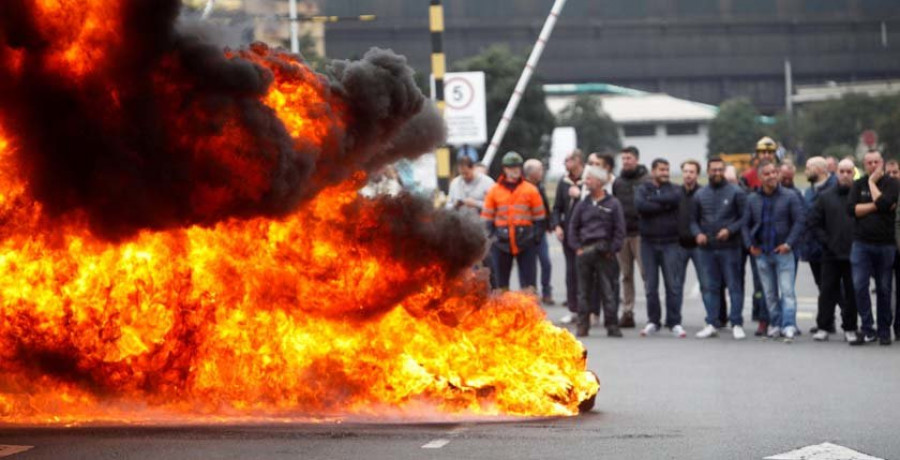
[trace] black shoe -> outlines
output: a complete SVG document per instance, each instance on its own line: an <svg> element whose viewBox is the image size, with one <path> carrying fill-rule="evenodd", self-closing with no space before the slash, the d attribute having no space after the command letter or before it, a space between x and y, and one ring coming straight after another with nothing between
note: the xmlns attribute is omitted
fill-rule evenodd
<svg viewBox="0 0 900 460"><path fill-rule="evenodd" d="M621 320L619 322L619 328L635 328L635 324L634 317L632 312L623 313Z"/></svg>
<svg viewBox="0 0 900 460"><path fill-rule="evenodd" d="M589 325L587 324L579 324L576 329L576 337L587 337L589 334Z"/></svg>
<svg viewBox="0 0 900 460"><path fill-rule="evenodd" d="M568 301L563 301L561 305L565 307L568 307Z"/></svg>
<svg viewBox="0 0 900 460"><path fill-rule="evenodd" d="M861 333L858 336L856 341L850 343L851 346L858 346L862 345L866 343L871 343L877 341L877 337L873 334L869 335Z"/></svg>
<svg viewBox="0 0 900 460"><path fill-rule="evenodd" d="M880 337L879 340L879 344L882 346L890 346L892 343L892 341L890 337Z"/></svg>
<svg viewBox="0 0 900 460"><path fill-rule="evenodd" d="M546 305L551 306L555 305L555 302L551 296L544 296L542 299L542 303Z"/></svg>
<svg viewBox="0 0 900 460"><path fill-rule="evenodd" d="M619 327L611 327L607 329L607 333L608 337L622 338L624 336L623 335Z"/></svg>
<svg viewBox="0 0 900 460"><path fill-rule="evenodd" d="M766 321L760 321L758 325L757 329L754 333L755 338L756 337L765 337L767 336L767 332L768 324Z"/></svg>

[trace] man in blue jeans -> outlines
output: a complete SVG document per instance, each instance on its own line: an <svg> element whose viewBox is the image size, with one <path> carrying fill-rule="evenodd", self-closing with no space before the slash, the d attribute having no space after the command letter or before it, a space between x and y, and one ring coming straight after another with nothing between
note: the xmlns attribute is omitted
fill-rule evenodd
<svg viewBox="0 0 900 460"><path fill-rule="evenodd" d="M894 236L894 223L896 206L898 199L898 185L896 180L885 174L882 154L877 151L870 151L864 157L864 167L867 174L854 182L850 192L848 211L855 221L850 259L857 306L862 324L862 333L852 345L860 345L878 340L881 345L890 345L892 320L891 301L891 289L892 267L896 250ZM877 338L874 324L869 287L870 278L875 278L878 315Z"/></svg>
<svg viewBox="0 0 900 460"><path fill-rule="evenodd" d="M707 312L706 318L707 326L696 334L697 338L703 339L717 336L721 324L718 317L721 302L720 293L723 284L727 287L731 302L730 320L734 339L741 340L746 337L743 327L742 309L743 305L743 290L740 278L740 268L742 240L740 234L744 224L745 217L746 195L738 186L729 183L724 179L725 163L718 157L711 157L708 162L708 173L709 185L697 191L694 197L694 210L691 222L691 231L700 249L700 258L701 266L704 271L702 291L704 304Z"/></svg>
<svg viewBox="0 0 900 460"><path fill-rule="evenodd" d="M553 218L543 183L544 175L544 171L543 164L538 159L530 159L524 162L523 169L525 179L537 187L543 203L547 216L550 216L550 224L545 232L540 235L540 242L538 247L537 260L540 271L540 278L542 301L545 305L555 305L555 301L553 300L551 278L552 263L549 254L549 245L547 239L547 232L551 231L557 224L551 219Z"/></svg>
<svg viewBox="0 0 900 460"><path fill-rule="evenodd" d="M681 324L681 315L683 278L678 241L678 215L681 191L669 181L670 167L668 160L657 158L651 164L651 181L639 184L635 192L635 203L639 217L640 255L645 271L645 287L647 303L648 322L641 332L642 337L656 333L661 328L661 307L658 289L659 285L659 273L662 272L665 288L666 312L665 325L676 337L683 338L687 335Z"/></svg>
<svg viewBox="0 0 900 460"><path fill-rule="evenodd" d="M780 185L776 164L764 159L756 167L762 186L760 190L750 195L747 202L747 216L742 234L746 246L755 259L763 289L769 318L768 337L773 338L784 337L786 343L792 342L797 333L796 316L797 305L794 288L797 267L794 249L799 243L804 230L805 216L804 206L799 194Z"/></svg>

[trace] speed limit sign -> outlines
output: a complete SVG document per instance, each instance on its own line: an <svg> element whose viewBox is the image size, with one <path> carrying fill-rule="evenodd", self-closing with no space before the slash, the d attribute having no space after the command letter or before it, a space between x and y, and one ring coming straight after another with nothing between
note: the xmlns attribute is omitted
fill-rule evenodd
<svg viewBox="0 0 900 460"><path fill-rule="evenodd" d="M487 142L485 79L483 72L460 72L458 73L447 73L445 77L445 118L448 129L448 144L455 145L480 145Z"/></svg>

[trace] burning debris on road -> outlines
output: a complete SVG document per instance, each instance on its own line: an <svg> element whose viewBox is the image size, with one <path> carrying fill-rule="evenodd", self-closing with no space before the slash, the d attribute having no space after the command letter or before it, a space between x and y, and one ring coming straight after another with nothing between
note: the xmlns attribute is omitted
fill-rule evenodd
<svg viewBox="0 0 900 460"><path fill-rule="evenodd" d="M368 172L401 158L417 156L441 142L445 131L439 116L419 91L404 57L374 49L358 62L335 61L327 77L312 72L299 58L257 43L247 49L223 51L175 29L178 0L6 0L0 3L0 358L0 423L148 422L172 419L203 422L220 420L394 414L572 415L598 391L595 377L586 372L581 346L570 334L551 325L533 299L521 294L487 295L483 278L469 269L486 242L478 225L411 197L365 200L356 193Z"/></svg>

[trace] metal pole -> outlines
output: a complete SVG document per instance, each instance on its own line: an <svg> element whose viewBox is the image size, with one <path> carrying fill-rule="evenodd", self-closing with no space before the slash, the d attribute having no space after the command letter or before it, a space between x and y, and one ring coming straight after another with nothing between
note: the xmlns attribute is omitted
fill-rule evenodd
<svg viewBox="0 0 900 460"><path fill-rule="evenodd" d="M881 21L881 35L882 47L887 49L888 45L888 33L887 26L885 21Z"/></svg>
<svg viewBox="0 0 900 460"><path fill-rule="evenodd" d="M785 96L786 112L788 120L788 134L789 139L782 140L782 146L788 140L792 141L794 133L794 121L793 98L793 84L792 67L790 59L786 58L784 63L785 67Z"/></svg>
<svg viewBox="0 0 900 460"><path fill-rule="evenodd" d="M299 26L298 17L297 0L289 0L290 33L291 47L291 52L296 54L300 52L299 45Z"/></svg>
<svg viewBox="0 0 900 460"><path fill-rule="evenodd" d="M430 27L432 46L432 72L434 79L434 97L437 107L443 116L445 108L444 87L444 80L446 69L446 59L443 48L444 14L441 0L430 0ZM436 149L436 163L438 186L444 193L448 192L450 176L450 149L446 146L442 146Z"/></svg>
<svg viewBox="0 0 900 460"><path fill-rule="evenodd" d="M209 17L212 12L215 5L215 0L208 0L203 12L202 11L201 20L205 20Z"/></svg>
<svg viewBox="0 0 900 460"><path fill-rule="evenodd" d="M558 18L567 0L556 0L530 55L524 69L500 121L496 129L482 163L489 167L503 139L529 81L554 28Z"/></svg>

